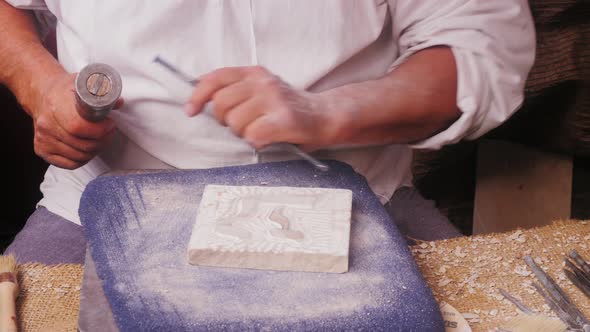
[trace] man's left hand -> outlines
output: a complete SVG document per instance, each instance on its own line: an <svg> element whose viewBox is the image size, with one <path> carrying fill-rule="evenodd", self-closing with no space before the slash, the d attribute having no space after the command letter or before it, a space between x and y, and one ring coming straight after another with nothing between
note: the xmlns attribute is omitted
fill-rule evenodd
<svg viewBox="0 0 590 332"><path fill-rule="evenodd" d="M255 148L261 148L271 143L284 142L302 145L304 149L309 150L329 144L332 126L328 118L329 114L325 109L318 94L297 90L291 87L263 67L255 66L253 67L232 67L219 69L201 77L185 109L188 116L194 116L200 113L208 101L212 101L214 115L221 124L229 127L237 135L244 139Z"/></svg>

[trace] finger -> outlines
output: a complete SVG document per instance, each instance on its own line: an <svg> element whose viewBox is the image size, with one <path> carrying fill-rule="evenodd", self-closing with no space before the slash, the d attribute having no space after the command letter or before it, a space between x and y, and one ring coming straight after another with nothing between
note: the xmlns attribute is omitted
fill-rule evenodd
<svg viewBox="0 0 590 332"><path fill-rule="evenodd" d="M243 131L242 137L251 145L257 149L261 148L272 143L283 142L300 143L291 139L284 127L280 126L275 115L277 113L272 113L260 117L249 124Z"/></svg>
<svg viewBox="0 0 590 332"><path fill-rule="evenodd" d="M228 113L240 104L245 102L252 97L253 91L253 85L246 81L241 81L224 88L215 93L213 97L213 104L214 114L218 121L223 125L227 124L226 118Z"/></svg>
<svg viewBox="0 0 590 332"><path fill-rule="evenodd" d="M73 92L67 96L71 99L71 103L65 103L61 105L73 105L74 109L67 109L73 106L63 106L63 108L57 108L46 117L39 119L42 125L50 130L57 125L71 135L84 139L99 139L107 135L107 133L113 130L115 126L115 124L112 119L108 118L98 122L92 122L85 119L81 116L76 108L81 107L75 100L74 92Z"/></svg>
<svg viewBox="0 0 590 332"><path fill-rule="evenodd" d="M51 141L43 139L36 135L34 142L34 153L51 164L62 168L73 169L78 167L84 164L88 161L92 159L93 155L91 154L84 154L56 140Z"/></svg>
<svg viewBox="0 0 590 332"><path fill-rule="evenodd" d="M109 132L103 137L99 139L86 139L80 138L73 136L65 136L63 140L61 140L63 143L68 145L79 151L89 153L98 153L103 149L110 143L117 132L117 130L115 129Z"/></svg>
<svg viewBox="0 0 590 332"><path fill-rule="evenodd" d="M60 141L55 140L46 144L47 154L50 155L58 155L63 157L69 160L74 161L80 163L85 163L93 158L94 158L95 154L93 153L82 152Z"/></svg>
<svg viewBox="0 0 590 332"><path fill-rule="evenodd" d="M99 139L86 139L77 137L70 134L62 130L56 133L56 138L65 144L82 152L89 153L97 153L101 151L105 146L111 142L113 138L117 131L116 129L113 129L104 136Z"/></svg>
<svg viewBox="0 0 590 332"><path fill-rule="evenodd" d="M88 121L77 114L67 119L62 123L56 119L55 122L59 124L61 128L71 135L81 139L88 139L95 140L100 139L106 136L115 129L115 124L113 120L109 118L106 118L99 122L94 122Z"/></svg>
<svg viewBox="0 0 590 332"><path fill-rule="evenodd" d="M54 166L65 169L73 170L78 168L82 166L87 163L83 163L71 160L65 157L58 155L50 155L45 158L43 158L45 161Z"/></svg>
<svg viewBox="0 0 590 332"><path fill-rule="evenodd" d="M246 127L250 124L263 115L264 115L262 104L258 98L251 98L232 109L227 113L225 117L225 121L227 124L237 136L242 136Z"/></svg>
<svg viewBox="0 0 590 332"><path fill-rule="evenodd" d="M246 75L245 67L232 67L228 68L224 68L216 70L200 78L198 83L191 96L188 103L184 109L188 116L193 116L199 113L205 104L207 102L212 99L213 96L217 91L222 89L243 79Z"/></svg>
<svg viewBox="0 0 590 332"><path fill-rule="evenodd" d="M40 143L49 142L56 140L60 141L65 144L69 145L83 152L94 152L97 148L97 140L93 139L80 138L71 134L56 121L51 117L43 117L36 120L35 123L35 139L40 141Z"/></svg>

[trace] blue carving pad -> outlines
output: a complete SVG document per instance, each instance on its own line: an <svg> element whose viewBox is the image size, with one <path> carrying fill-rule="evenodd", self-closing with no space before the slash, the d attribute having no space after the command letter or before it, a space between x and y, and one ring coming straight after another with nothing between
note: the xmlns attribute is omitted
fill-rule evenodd
<svg viewBox="0 0 590 332"><path fill-rule="evenodd" d="M415 264L404 240L377 198L368 187L366 180L345 163L329 161L330 172L319 172L302 160L202 170L170 171L155 173L100 177L90 183L83 194L79 212L99 277L103 280L105 294L111 306L116 323L121 331L252 330L294 331L299 330L444 331L443 324L438 307ZM349 272L341 274L323 273L287 272L193 266L187 263L186 250L203 190L207 184L232 185L250 185L339 188L353 190L353 204Z"/></svg>

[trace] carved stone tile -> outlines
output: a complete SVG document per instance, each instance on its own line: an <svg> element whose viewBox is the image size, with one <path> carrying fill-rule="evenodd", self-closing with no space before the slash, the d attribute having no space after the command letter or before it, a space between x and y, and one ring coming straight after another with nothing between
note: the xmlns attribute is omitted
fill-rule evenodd
<svg viewBox="0 0 590 332"><path fill-rule="evenodd" d="M191 237L188 250L188 262L195 265L279 270L341 273L348 271L348 263L352 194L351 190L314 188L238 186L209 185L205 189Z"/></svg>

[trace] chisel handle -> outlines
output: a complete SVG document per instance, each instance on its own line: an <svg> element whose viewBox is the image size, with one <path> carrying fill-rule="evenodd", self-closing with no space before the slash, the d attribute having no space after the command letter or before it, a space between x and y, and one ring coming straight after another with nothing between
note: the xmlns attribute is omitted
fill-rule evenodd
<svg viewBox="0 0 590 332"><path fill-rule="evenodd" d="M0 283L0 331L11 332L17 332L18 328L15 303L18 292L18 286L15 282L5 281Z"/></svg>

